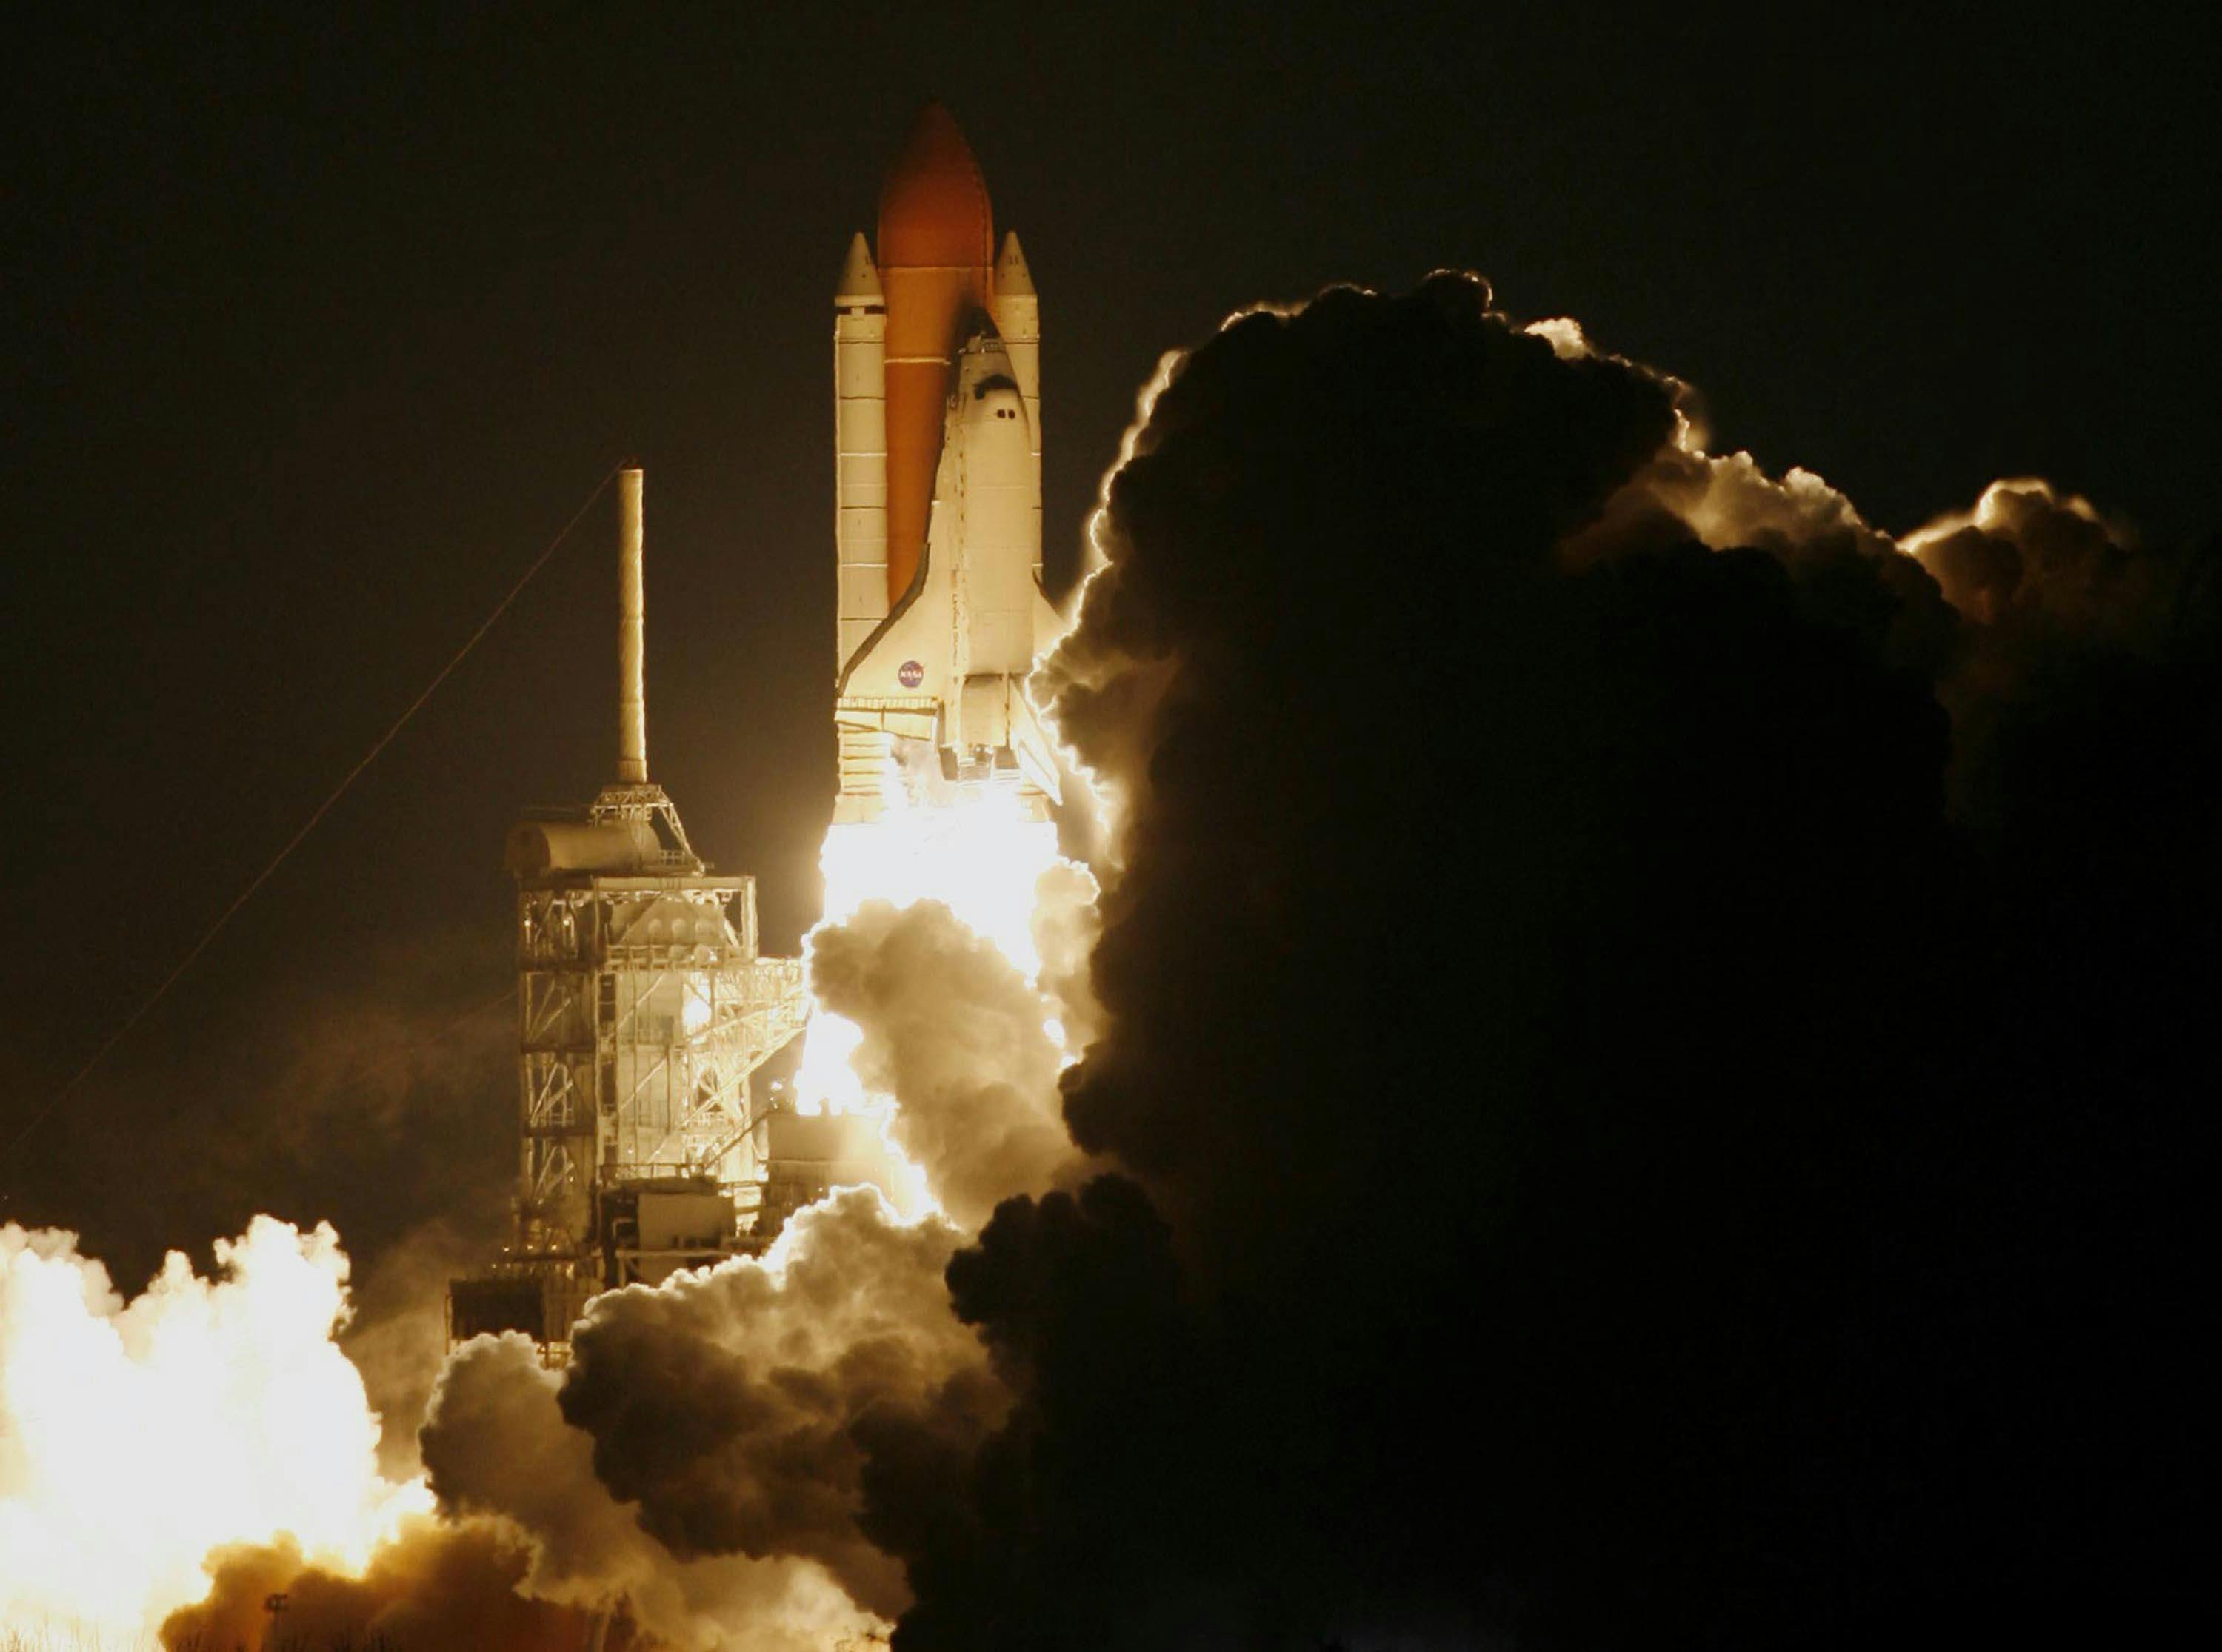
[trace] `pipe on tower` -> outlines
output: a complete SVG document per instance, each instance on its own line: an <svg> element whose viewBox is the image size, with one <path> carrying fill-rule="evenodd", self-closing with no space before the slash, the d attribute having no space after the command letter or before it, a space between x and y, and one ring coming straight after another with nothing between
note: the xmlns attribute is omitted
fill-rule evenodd
<svg viewBox="0 0 2222 1652"><path fill-rule="evenodd" d="M644 785L647 781L644 694L643 471L630 466L620 472L618 490L620 523L619 609L619 784Z"/></svg>

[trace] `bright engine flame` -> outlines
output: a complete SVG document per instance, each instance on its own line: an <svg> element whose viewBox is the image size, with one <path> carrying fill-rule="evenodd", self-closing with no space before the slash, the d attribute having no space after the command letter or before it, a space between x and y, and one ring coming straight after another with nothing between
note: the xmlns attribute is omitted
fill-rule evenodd
<svg viewBox="0 0 2222 1652"><path fill-rule="evenodd" d="M268 1542L286 1532L324 1566L356 1575L404 1514L432 1506L423 1482L389 1483L374 1468L379 1428L360 1376L331 1337L345 1314L348 1261L329 1224L304 1235L288 1223L258 1216L241 1239L216 1244L217 1273L204 1280L176 1252L145 1292L126 1305L100 1263L78 1254L73 1234L0 1226L0 1630L136 1636L152 1633L170 1611L206 1596L203 1558L220 1544Z"/></svg>
<svg viewBox="0 0 2222 1652"><path fill-rule="evenodd" d="M869 901L885 901L900 907L930 899L945 904L966 925L994 944L1030 979L1039 974L1040 961L1033 930L1038 885L1059 863L1055 823L1037 818L1014 791L987 787L949 803L913 803L892 785L889 808L877 821L831 825L821 852L827 925L845 922ZM799 1110L887 1113L893 1098L868 1094L850 1065L863 1036L853 1023L819 1009L813 1012L794 1086Z"/></svg>

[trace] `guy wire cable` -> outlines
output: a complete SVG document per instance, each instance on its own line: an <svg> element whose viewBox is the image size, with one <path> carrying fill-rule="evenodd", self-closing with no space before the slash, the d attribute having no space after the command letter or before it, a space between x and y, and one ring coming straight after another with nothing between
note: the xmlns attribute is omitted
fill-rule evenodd
<svg viewBox="0 0 2222 1652"><path fill-rule="evenodd" d="M51 1095L0 1151L0 1174L11 1168L22 1145L98 1067L117 1044L154 1010L244 906L279 869L493 628L566 541L627 460L621 459L608 468L573 515L454 654L317 807L304 823L223 910L148 996L116 1028L64 1086Z"/></svg>

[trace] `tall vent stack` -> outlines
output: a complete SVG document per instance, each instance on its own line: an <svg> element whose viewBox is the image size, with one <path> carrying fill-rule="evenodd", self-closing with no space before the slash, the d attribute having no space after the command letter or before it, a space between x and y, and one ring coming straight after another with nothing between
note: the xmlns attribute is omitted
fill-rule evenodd
<svg viewBox="0 0 2222 1652"><path fill-rule="evenodd" d="M620 471L618 492L620 524L619 606L619 784L637 785L647 784L644 692L643 471L631 466Z"/></svg>

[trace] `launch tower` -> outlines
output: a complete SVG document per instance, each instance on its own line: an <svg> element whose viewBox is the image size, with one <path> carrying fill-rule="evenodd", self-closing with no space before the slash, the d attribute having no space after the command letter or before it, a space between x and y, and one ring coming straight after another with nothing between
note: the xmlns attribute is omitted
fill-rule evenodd
<svg viewBox="0 0 2222 1652"><path fill-rule="evenodd" d="M450 1338L518 1329L559 1355L581 1306L593 1293L755 1248L769 1163L768 1113L753 1092L756 1071L803 1027L807 1010L800 961L759 953L753 879L716 875L692 848L671 799L648 779L643 670L642 472L621 472L619 778L585 809L541 812L509 833L505 861L517 885L518 1061L520 1168L514 1236L492 1268L449 1289Z"/></svg>

